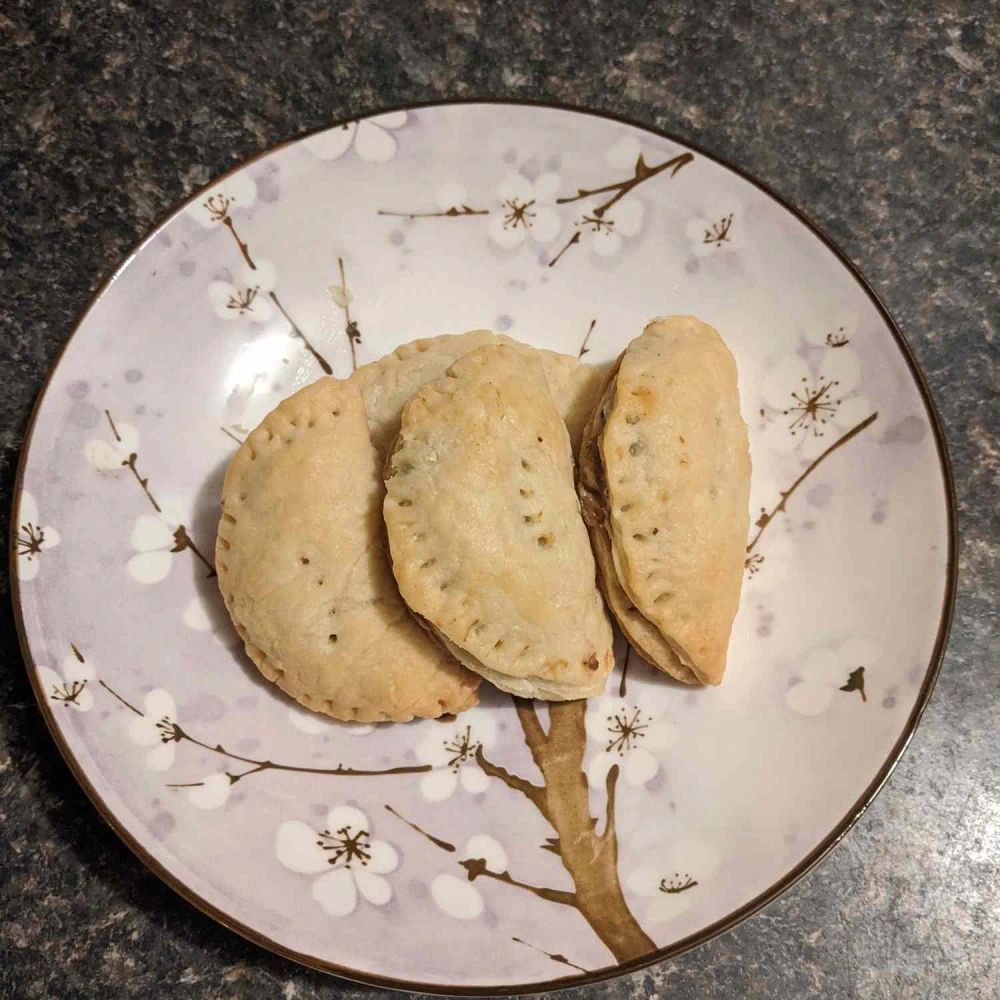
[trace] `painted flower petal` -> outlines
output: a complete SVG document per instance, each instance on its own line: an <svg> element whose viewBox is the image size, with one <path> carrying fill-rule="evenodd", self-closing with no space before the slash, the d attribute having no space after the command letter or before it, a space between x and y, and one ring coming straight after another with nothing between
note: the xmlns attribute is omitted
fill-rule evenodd
<svg viewBox="0 0 1000 1000"><path fill-rule="evenodd" d="M66 655L62 662L61 667L62 673L66 680L70 682L79 681L86 681L92 679L96 672L92 663L85 659L82 663L75 654L71 653Z"/></svg>
<svg viewBox="0 0 1000 1000"><path fill-rule="evenodd" d="M645 738L641 743L646 750L662 752L670 749L677 744L680 735L676 726L667 717L659 717L649 722L644 734Z"/></svg>
<svg viewBox="0 0 1000 1000"><path fill-rule="evenodd" d="M316 830L299 820L290 820L282 823L277 830L275 840L276 855L280 863L289 870L304 874L315 874L329 869L328 856L319 845Z"/></svg>
<svg viewBox="0 0 1000 1000"><path fill-rule="evenodd" d="M626 885L631 891L639 895L646 896L656 895L658 888L661 877L660 870L662 866L651 864L642 864L626 876Z"/></svg>
<svg viewBox="0 0 1000 1000"><path fill-rule="evenodd" d="M659 761L647 750L642 747L638 747L626 754L623 769L623 775L626 783L633 787L641 787L655 776L659 769Z"/></svg>
<svg viewBox="0 0 1000 1000"><path fill-rule="evenodd" d="M405 111L393 111L369 117L366 121L385 129L398 129L404 126L408 119L408 113Z"/></svg>
<svg viewBox="0 0 1000 1000"><path fill-rule="evenodd" d="M169 574L172 564L171 553L164 551L140 553L130 559L127 565L128 573L138 582L144 584L154 584L160 582Z"/></svg>
<svg viewBox="0 0 1000 1000"><path fill-rule="evenodd" d="M228 282L214 281L207 287L207 293L216 314L219 318L229 321L240 318L240 314L237 308L230 308L230 304L238 300L242 291Z"/></svg>
<svg viewBox="0 0 1000 1000"><path fill-rule="evenodd" d="M821 647L811 651L801 662L800 673L803 680L811 683L828 684L840 684L846 673L843 662L838 654L828 647Z"/></svg>
<svg viewBox="0 0 1000 1000"><path fill-rule="evenodd" d="M471 794L481 794L486 792L489 782L487 775L477 766L472 763L462 767L460 771L460 780L463 788Z"/></svg>
<svg viewBox="0 0 1000 1000"><path fill-rule="evenodd" d="M39 547L43 551L56 547L61 542L61 537L58 531L52 525L46 525L42 527L43 539Z"/></svg>
<svg viewBox="0 0 1000 1000"><path fill-rule="evenodd" d="M607 775L613 764L617 762L617 757L605 751L599 751L593 758L587 769L588 783L594 788L600 788L604 786Z"/></svg>
<svg viewBox="0 0 1000 1000"><path fill-rule="evenodd" d="M188 797L192 804L198 808L206 810L220 807L227 801L233 784L226 773L215 773L204 778L201 785L189 789Z"/></svg>
<svg viewBox="0 0 1000 1000"><path fill-rule="evenodd" d="M124 459L127 459L128 455L138 451L140 436L138 429L135 426L128 423L120 423L116 422L115 427L120 441L115 442L116 446Z"/></svg>
<svg viewBox="0 0 1000 1000"><path fill-rule="evenodd" d="M399 861L398 852L388 841L373 839L370 843L370 857L367 865L364 870L378 874L385 874L393 871L398 867Z"/></svg>
<svg viewBox="0 0 1000 1000"><path fill-rule="evenodd" d="M365 869L353 871L354 878L361 895L370 903L376 905L383 905L389 902L392 896L392 890L388 881L380 875Z"/></svg>
<svg viewBox="0 0 1000 1000"><path fill-rule="evenodd" d="M467 920L476 918L483 912L484 906L481 895L476 887L465 879L449 874L440 874L431 882L431 894L435 903L443 912L457 919Z"/></svg>
<svg viewBox="0 0 1000 1000"><path fill-rule="evenodd" d="M846 430L854 426L872 414L875 409L869 400L865 396L855 395L842 400L841 404L833 418L837 425Z"/></svg>
<svg viewBox="0 0 1000 1000"><path fill-rule="evenodd" d="M342 156L351 146L358 126L358 122L349 122L343 125L331 128L302 140L304 146L308 151L321 160L333 160Z"/></svg>
<svg viewBox="0 0 1000 1000"><path fill-rule="evenodd" d="M371 829L368 819L361 810L351 806L337 806L329 810L327 817L327 830L333 833L348 827L354 835L361 830L367 832Z"/></svg>
<svg viewBox="0 0 1000 1000"><path fill-rule="evenodd" d="M612 696L605 696L590 702L584 720L586 733L588 738L605 745L608 739L608 730L611 720L625 711L629 707L624 699Z"/></svg>
<svg viewBox="0 0 1000 1000"><path fill-rule="evenodd" d="M297 706L288 708L288 719L294 727L305 733L312 735L317 735L330 732L333 727L333 721L317 713Z"/></svg>
<svg viewBox="0 0 1000 1000"><path fill-rule="evenodd" d="M24 524L28 523L37 524L40 518L37 504L32 494L26 490L22 490L20 497L20 502L18 508L18 515L20 523Z"/></svg>
<svg viewBox="0 0 1000 1000"><path fill-rule="evenodd" d="M40 561L37 554L19 554L18 561L18 580L27 582L34 579L38 574L40 567Z"/></svg>
<svg viewBox="0 0 1000 1000"><path fill-rule="evenodd" d="M704 238L706 231L709 227L704 218L696 217L688 220L685 226L685 234L692 243L696 245L700 244Z"/></svg>
<svg viewBox="0 0 1000 1000"><path fill-rule="evenodd" d="M487 232L490 239L499 246L506 249L512 249L518 246L524 241L527 230L523 225L512 225L508 224L505 229L504 214L502 209L492 215L487 226Z"/></svg>
<svg viewBox="0 0 1000 1000"><path fill-rule="evenodd" d="M818 378L825 382L833 380L839 383L831 389L831 396L836 399L841 399L853 390L858 385L861 375L861 361L856 352L850 346L836 349L830 349L826 351L820 363L818 371Z"/></svg>
<svg viewBox="0 0 1000 1000"><path fill-rule="evenodd" d="M630 134L622 135L606 152L606 159L609 165L621 170L633 170L641 151L641 146L637 136Z"/></svg>
<svg viewBox="0 0 1000 1000"><path fill-rule="evenodd" d="M146 757L146 763L149 768L154 771L160 772L168 770L172 765L174 761L176 753L176 742L163 743L149 751Z"/></svg>
<svg viewBox="0 0 1000 1000"><path fill-rule="evenodd" d="M675 872L688 874L696 880L702 882L714 874L721 862L721 855L715 846L702 840L687 839L674 840L662 861L663 877Z"/></svg>
<svg viewBox="0 0 1000 1000"><path fill-rule="evenodd" d="M369 121L360 121L355 142L355 151L364 161L381 163L391 160L395 155L397 148L396 139L385 130Z"/></svg>
<svg viewBox="0 0 1000 1000"><path fill-rule="evenodd" d="M680 916L691 907L692 901L690 897L691 891L671 894L658 892L656 897L649 905L646 910L646 920L652 924L660 924L669 922Z"/></svg>
<svg viewBox="0 0 1000 1000"><path fill-rule="evenodd" d="M276 266L272 261L255 257L254 262L256 266L252 269L248 264L244 263L241 273L241 280L243 285L249 287L257 287L262 295L273 290L277 284L277 273Z"/></svg>
<svg viewBox="0 0 1000 1000"><path fill-rule="evenodd" d="M40 666L37 671L40 688L48 698L61 691L64 686L64 678L54 670L48 667Z"/></svg>
<svg viewBox="0 0 1000 1000"><path fill-rule="evenodd" d="M801 396L803 387L811 385L812 377L808 367L803 359L792 354L782 359L765 375L761 388L764 402L772 408L783 411L795 403L792 393L797 393Z"/></svg>
<svg viewBox="0 0 1000 1000"><path fill-rule="evenodd" d="M170 527L187 523L192 512L192 498L190 494L175 494L171 493L158 496L161 513L161 519Z"/></svg>
<svg viewBox="0 0 1000 1000"><path fill-rule="evenodd" d="M638 234L642 228L645 212L645 207L642 201L635 199L630 200L624 200L613 208L613 217L615 224L615 231L622 236L630 237Z"/></svg>
<svg viewBox="0 0 1000 1000"><path fill-rule="evenodd" d="M484 749L489 749L495 745L497 734L497 725L494 713L490 710L481 707L477 707L462 713L456 725L456 735L464 734L465 726L469 727L470 741L483 744Z"/></svg>
<svg viewBox="0 0 1000 1000"><path fill-rule="evenodd" d="M508 866L507 855L502 845L491 836L483 834L478 834L471 837L465 845L465 858L472 859L483 859L491 870L497 872L504 872Z"/></svg>
<svg viewBox="0 0 1000 1000"><path fill-rule="evenodd" d="M122 461L127 459L128 452L123 454L121 450L100 439L92 439L85 444L84 453L88 462L100 471L114 471L122 468Z"/></svg>
<svg viewBox="0 0 1000 1000"><path fill-rule="evenodd" d="M797 713L806 716L815 716L823 713L828 709L832 701L835 688L829 685L804 682L798 682L790 687L786 694L786 705Z"/></svg>
<svg viewBox="0 0 1000 1000"><path fill-rule="evenodd" d="M313 881L311 892L313 897L329 915L337 917L346 916L353 912L357 903L357 889L354 875L348 869L336 869Z"/></svg>
<svg viewBox="0 0 1000 1000"><path fill-rule="evenodd" d="M458 782L458 776L453 770L442 768L425 775L421 780L419 785L421 793L427 800L436 802L443 801L448 798L455 792Z"/></svg>
<svg viewBox="0 0 1000 1000"><path fill-rule="evenodd" d="M96 702L91 691L88 687L80 691L77 695L74 701L70 702L70 707L77 711L84 712L90 711Z"/></svg>
<svg viewBox="0 0 1000 1000"><path fill-rule="evenodd" d="M622 245L622 238L614 231L603 230L593 233L591 244L592 249L595 254L602 257L609 257L618 253Z"/></svg>
<svg viewBox="0 0 1000 1000"><path fill-rule="evenodd" d="M531 181L523 175L518 173L507 174L496 191L500 202L515 201L522 203L526 203L535 199L535 192Z"/></svg>
<svg viewBox="0 0 1000 1000"><path fill-rule="evenodd" d="M546 172L539 175L535 180L533 184L534 192L534 196L537 202L552 202L558 195L561 182L560 176L554 172Z"/></svg>
<svg viewBox="0 0 1000 1000"><path fill-rule="evenodd" d="M532 237L536 242L544 244L553 241L559 234L562 227L562 221L559 215L554 209L542 205L537 211L531 222L530 232Z"/></svg>
<svg viewBox="0 0 1000 1000"><path fill-rule="evenodd" d="M172 547L174 542L173 533L161 517L147 514L139 517L134 524L130 537L130 543L134 549L140 552L150 552L160 549Z"/></svg>
<svg viewBox="0 0 1000 1000"><path fill-rule="evenodd" d="M456 736L456 728L454 724L444 724L433 721L423 723L423 733L415 748L416 755L421 762L436 767L445 767L453 754L446 749L446 744L451 743Z"/></svg>
<svg viewBox="0 0 1000 1000"><path fill-rule="evenodd" d="M133 742L141 746L155 746L161 742L161 733L156 729L155 722L143 715L142 717L132 717L128 726L129 735Z"/></svg>

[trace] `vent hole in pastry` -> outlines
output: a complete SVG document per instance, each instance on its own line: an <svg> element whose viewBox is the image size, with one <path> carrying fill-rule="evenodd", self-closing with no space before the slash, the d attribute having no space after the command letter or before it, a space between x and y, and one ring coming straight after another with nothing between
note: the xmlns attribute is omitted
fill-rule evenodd
<svg viewBox="0 0 1000 1000"><path fill-rule="evenodd" d="M446 580L440 584L440 591L445 591L450 588L452 581Z"/></svg>
<svg viewBox="0 0 1000 1000"><path fill-rule="evenodd" d="M298 427L298 421L294 419L290 419L289 422L292 427Z"/></svg>
<svg viewBox="0 0 1000 1000"><path fill-rule="evenodd" d="M540 436L538 436L536 440L537 440L538 443L543 443L543 438Z"/></svg>
<svg viewBox="0 0 1000 1000"><path fill-rule="evenodd" d="M239 500L242 502L246 501L247 499L248 494L245 492L243 492L239 494Z"/></svg>
<svg viewBox="0 0 1000 1000"><path fill-rule="evenodd" d="M502 639L498 639L494 644L493 648L496 649L500 649L503 645L503 641Z"/></svg>
<svg viewBox="0 0 1000 1000"><path fill-rule="evenodd" d="M541 520L542 512L538 512L534 514L523 515L523 523L528 524L535 523Z"/></svg>
<svg viewBox="0 0 1000 1000"><path fill-rule="evenodd" d="M337 611L335 607L331 607L330 610L330 615L336 615Z"/></svg>
<svg viewBox="0 0 1000 1000"><path fill-rule="evenodd" d="M659 529L655 527L654 527L650 533L654 536L658 535L659 531Z"/></svg>
<svg viewBox="0 0 1000 1000"><path fill-rule="evenodd" d="M634 533L632 538L637 541L644 541L647 537L641 533Z"/></svg>
<svg viewBox="0 0 1000 1000"><path fill-rule="evenodd" d="M304 556L300 556L300 564L304 566L310 564L310 559Z"/></svg>
<svg viewBox="0 0 1000 1000"><path fill-rule="evenodd" d="M398 507L412 507L412 500L404 498L398 501Z"/></svg>
<svg viewBox="0 0 1000 1000"><path fill-rule="evenodd" d="M338 639L338 635L334 633L330 633L328 637L329 643L333 644L337 643Z"/></svg>
<svg viewBox="0 0 1000 1000"><path fill-rule="evenodd" d="M521 466L523 470L529 471L531 470L531 466L529 462L522 458L521 461Z"/></svg>
<svg viewBox="0 0 1000 1000"><path fill-rule="evenodd" d="M533 490L521 488L519 491L522 498L529 498L533 496Z"/></svg>
<svg viewBox="0 0 1000 1000"><path fill-rule="evenodd" d="M626 414L625 420L628 425L634 425L638 423L641 417L637 414Z"/></svg>
<svg viewBox="0 0 1000 1000"><path fill-rule="evenodd" d="M547 547L554 543L554 537L551 533L548 533L537 536L537 544L541 547Z"/></svg>
<svg viewBox="0 0 1000 1000"><path fill-rule="evenodd" d="M312 419L310 419L307 424L307 428L314 428L315 426L316 421Z"/></svg>
<svg viewBox="0 0 1000 1000"><path fill-rule="evenodd" d="M341 414L340 413L339 409L335 409L331 411L331 413L333 417L337 417Z"/></svg>
<svg viewBox="0 0 1000 1000"><path fill-rule="evenodd" d="M620 513L626 513L630 510L632 506L629 502L620 507Z"/></svg>
<svg viewBox="0 0 1000 1000"><path fill-rule="evenodd" d="M638 441L634 441L629 447L629 454L634 457L638 456L644 449L642 443Z"/></svg>
<svg viewBox="0 0 1000 1000"><path fill-rule="evenodd" d="M325 582L323 578L319 578L317 582L317 586L319 587L323 587Z"/></svg>

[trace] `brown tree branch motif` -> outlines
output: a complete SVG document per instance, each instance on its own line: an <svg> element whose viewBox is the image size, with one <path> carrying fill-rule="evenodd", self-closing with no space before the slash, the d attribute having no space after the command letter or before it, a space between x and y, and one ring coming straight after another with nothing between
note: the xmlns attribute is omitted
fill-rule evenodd
<svg viewBox="0 0 1000 1000"><path fill-rule="evenodd" d="M207 578L216 577L215 567L204 555L191 538L184 524L178 524L173 533L174 545L170 550L173 554L188 550L208 569ZM137 467L138 454L132 451L121 463L121 467L129 469L156 513L163 516L162 508L149 487L149 478L141 476ZM120 444L122 440L112 416L106 408L104 412L116 442Z"/></svg>
<svg viewBox="0 0 1000 1000"><path fill-rule="evenodd" d="M363 777L427 773L432 769L431 765L406 765L382 769L368 769L351 767L340 764L331 768L312 767L288 764L241 755L226 749L221 743L209 744L186 731L177 721L166 717L155 722L162 743L186 742L240 764L248 765L248 769L237 773L225 772L231 785L249 776L266 771L275 771L328 776ZM139 717L146 718L146 714L101 679L97 682L127 709ZM189 788L202 786L204 781L186 783L168 784L167 787Z"/></svg>
<svg viewBox="0 0 1000 1000"><path fill-rule="evenodd" d="M350 303L353 299L353 295L348 287L343 258L338 256L338 264L341 282L339 286L331 286L330 293L333 300L343 311L345 326L345 333L350 347L352 366L352 371L357 371L357 363L356 344L361 343L361 333L356 321L352 319L350 312Z"/></svg>
<svg viewBox="0 0 1000 1000"><path fill-rule="evenodd" d="M257 266L251 255L247 242L241 239L237 231L230 212L234 199L220 192L209 197L203 204L213 221L220 223L230 232L243 258L250 269L256 271ZM326 375L332 374L332 368L292 318L275 291L271 290L267 294L288 324L293 335L302 341L307 351L317 362ZM249 289L230 297L227 307L243 315L245 311L252 311L252 303L259 293L259 288Z"/></svg>
<svg viewBox="0 0 1000 1000"><path fill-rule="evenodd" d="M582 359L585 354L589 352L589 341L596 325L596 318L591 320L591 321L584 339L578 352L578 359Z"/></svg>
<svg viewBox="0 0 1000 1000"><path fill-rule="evenodd" d="M639 185L667 171L671 177L695 158L692 153L683 153L651 168L640 153L636 161L632 176L623 180L592 189L578 188L575 195L556 199L556 204L566 204L609 193L610 197L591 210L584 212L576 223L576 230L547 266L553 267L570 248L578 244L584 231L599 232L613 227L613 220L606 217L609 210Z"/></svg>
<svg viewBox="0 0 1000 1000"><path fill-rule="evenodd" d="M455 218L490 215L489 209L475 209L465 204L451 206L445 210L439 211L418 211L412 212L377 209L377 214L381 216L406 218L412 220L424 218Z"/></svg>
<svg viewBox="0 0 1000 1000"><path fill-rule="evenodd" d="M562 954L549 952L516 936L512 936L512 940L531 949L555 962L566 966L576 970L582 973L587 973L589 970L571 961Z"/></svg>
<svg viewBox="0 0 1000 1000"><path fill-rule="evenodd" d="M212 220L221 224L229 231L245 261L252 270L256 270L256 265L250 254L248 245L239 237L229 210L234 203L234 199L222 193L212 194L202 205L207 210Z"/></svg>
<svg viewBox="0 0 1000 1000"><path fill-rule="evenodd" d="M553 889L524 882L507 872L492 871L484 859L469 858L458 861L470 881L484 876L576 910L620 963L654 951L655 944L637 922L624 897L617 870L618 854L615 812L619 765L612 766L607 775L604 829L598 834L598 820L591 815L588 786L583 764L586 741L584 725L586 701L550 703L548 731L543 728L532 702L514 698L515 708L529 751L544 780L540 786L487 759L479 746L475 759L484 772L529 800L557 833L541 847L558 856L573 882L573 891ZM399 817L442 849L454 854L456 848Z"/></svg>
<svg viewBox="0 0 1000 1000"><path fill-rule="evenodd" d="M757 530L747 545L746 552L745 566L750 576L755 575L764 560L763 556L753 554L764 532L776 515L787 510L787 502L804 481L817 469L824 460L863 431L878 418L877 410L850 429L817 456L787 489L780 492L779 502L769 511L763 508L755 523Z"/></svg>

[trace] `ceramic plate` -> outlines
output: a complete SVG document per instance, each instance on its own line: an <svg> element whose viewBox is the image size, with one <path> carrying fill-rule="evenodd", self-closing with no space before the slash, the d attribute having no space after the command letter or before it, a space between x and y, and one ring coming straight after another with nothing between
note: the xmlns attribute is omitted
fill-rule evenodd
<svg viewBox="0 0 1000 1000"><path fill-rule="evenodd" d="M829 849L871 800L904 747L930 694L947 628L953 580L952 508L944 447L926 391L902 337L863 280L806 220L748 177L674 138L603 116L543 106L469 103L409 108L339 125L266 154L202 191L149 237L100 291L68 343L39 404L21 466L13 545L24 652L44 716L72 769L106 818L145 862L196 905L260 944L314 966L369 982L445 992L514 992L599 979L676 953L716 934L780 893ZM545 705L521 711L483 686L482 706L452 721L370 726L339 724L301 710L261 678L242 653L224 612L210 566L223 472L239 441L280 399L327 371L339 376L411 339L483 326L606 366L653 315L691 312L720 329L737 357L754 467L745 583L724 685L706 690L670 683L622 645L604 696L562 713L564 756L548 789L535 763L550 753ZM475 762L476 747L502 770L489 777ZM588 850L561 853L569 839Z"/></svg>

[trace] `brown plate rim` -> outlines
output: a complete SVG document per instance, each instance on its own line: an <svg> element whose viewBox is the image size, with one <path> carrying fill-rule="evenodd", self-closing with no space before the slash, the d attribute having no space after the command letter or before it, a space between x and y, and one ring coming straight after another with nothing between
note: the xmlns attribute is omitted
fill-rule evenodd
<svg viewBox="0 0 1000 1000"><path fill-rule="evenodd" d="M167 221L206 191L239 170L299 140L371 115L448 106L486 105L543 108L601 118L640 129L679 144L734 173L766 194L818 237L860 285L892 333L920 393L932 427L946 494L948 548L945 591L934 649L916 701L898 740L871 782L839 823L804 859L777 882L738 909L696 933L639 958L583 974L521 984L464 987L396 979L341 966L289 949L241 923L200 897L150 855L115 816L88 779L62 737L38 680L38 673L24 629L19 580L17 575L16 530L24 473L37 418L57 368L82 323L124 265L117 266L97 287L76 319L37 396L24 437L14 487L9 546L11 593L19 644L32 687L47 726L68 767L101 816L143 864L191 904L233 932L270 951L308 967L368 985L411 992L428 992L444 996L515 996L589 985L637 971L695 948L737 925L785 892L826 857L867 810L888 779L911 740L937 681L953 618L957 585L957 505L954 475L941 422L924 375L904 335L875 290L851 260L811 218L750 173L685 138L620 114L553 101L507 98L471 97L399 104L332 122L265 149L215 178L163 215L124 258L128 263Z"/></svg>

